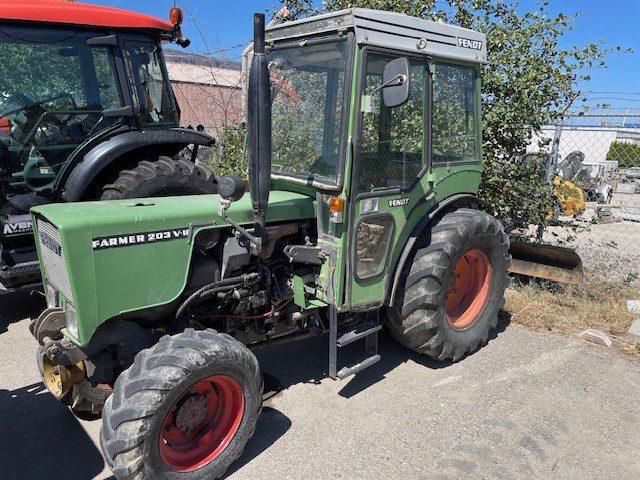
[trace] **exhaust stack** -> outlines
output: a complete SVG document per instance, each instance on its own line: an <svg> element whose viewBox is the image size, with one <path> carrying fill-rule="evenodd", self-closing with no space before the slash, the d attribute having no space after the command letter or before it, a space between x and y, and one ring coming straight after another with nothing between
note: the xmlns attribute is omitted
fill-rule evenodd
<svg viewBox="0 0 640 480"><path fill-rule="evenodd" d="M248 99L248 116L247 120L248 142L249 185L255 224L255 236L264 243L265 231L265 219L270 190L271 174L272 131L271 120L271 101L270 82L265 41L265 15L256 13L254 17L254 51L249 78Z"/></svg>

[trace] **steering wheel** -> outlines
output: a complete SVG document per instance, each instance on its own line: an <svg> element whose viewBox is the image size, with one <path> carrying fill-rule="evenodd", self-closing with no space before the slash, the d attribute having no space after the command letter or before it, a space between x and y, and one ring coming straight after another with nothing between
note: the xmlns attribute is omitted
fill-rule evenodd
<svg viewBox="0 0 640 480"><path fill-rule="evenodd" d="M68 93L60 93L39 101L36 101L21 93L15 91L6 101L7 104L13 104L19 107L4 114L4 116L11 115L35 107L42 109L42 105L57 99L64 98L68 98L71 104L74 108L78 108L77 104L73 96Z"/></svg>
<svg viewBox="0 0 640 480"><path fill-rule="evenodd" d="M5 117L11 115L12 115L37 105L37 103L32 99L21 93L16 92L10 95L5 102L6 104L11 105L18 107L3 114Z"/></svg>

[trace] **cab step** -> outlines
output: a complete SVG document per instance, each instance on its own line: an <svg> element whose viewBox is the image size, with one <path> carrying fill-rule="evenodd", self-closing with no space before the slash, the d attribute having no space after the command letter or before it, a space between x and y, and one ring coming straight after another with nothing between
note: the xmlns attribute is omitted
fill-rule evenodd
<svg viewBox="0 0 640 480"><path fill-rule="evenodd" d="M344 333L338 339L337 332L337 310L331 305L329 313L329 376L333 379L343 379L355 374L375 364L381 360L381 356L378 353L378 334L382 327L378 319L378 312L367 314L367 320L354 328ZM353 365L344 367L337 372L337 356L338 348L341 348L361 340L365 340L365 358Z"/></svg>
<svg viewBox="0 0 640 480"><path fill-rule="evenodd" d="M372 335L380 331L383 327L378 323L365 323L358 326L355 329L344 334L337 340L337 347L343 347L361 339L365 339L367 336Z"/></svg>
<svg viewBox="0 0 640 480"><path fill-rule="evenodd" d="M378 354L374 354L362 361L352 366L348 367L343 367L336 375L338 379L343 379L356 374L361 371L375 364L381 360L381 356Z"/></svg>

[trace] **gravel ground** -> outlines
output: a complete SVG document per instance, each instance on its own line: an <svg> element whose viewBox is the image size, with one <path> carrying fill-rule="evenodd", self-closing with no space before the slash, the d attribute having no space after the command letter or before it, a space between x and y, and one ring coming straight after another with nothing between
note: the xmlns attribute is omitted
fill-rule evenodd
<svg viewBox="0 0 640 480"><path fill-rule="evenodd" d="M326 339L317 339L258 354L273 398L268 399L256 433L240 460L230 469L229 480L290 479L572 479L640 479L640 365L608 351L556 336L536 334L519 328L501 326L487 347L457 364L439 364L405 350L383 334L381 341L382 362L348 381L335 382L326 378ZM97 446L100 421L79 421L41 387L33 358L35 342L29 335L27 317L35 315L43 308L40 298L22 294L0 297L0 417L3 421L0 449L0 479L5 480L77 480L110 478ZM351 350L345 353L352 357L359 352Z"/></svg>
<svg viewBox="0 0 640 480"><path fill-rule="evenodd" d="M554 244L575 248L583 260L585 270L587 274L610 280L631 280L640 285L640 195L624 194L615 193L611 203L612 211L615 217L621 212L637 214L639 221L622 220L617 217L613 223L596 223L592 221L596 215L594 208L588 208L577 220L563 219L567 221L572 221L576 228L564 227L548 227L545 231L544 239L545 243Z"/></svg>

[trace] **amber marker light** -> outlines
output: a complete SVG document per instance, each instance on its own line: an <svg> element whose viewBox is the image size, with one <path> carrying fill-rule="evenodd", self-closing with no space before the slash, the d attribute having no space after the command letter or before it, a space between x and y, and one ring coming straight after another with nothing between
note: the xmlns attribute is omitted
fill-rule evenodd
<svg viewBox="0 0 640 480"><path fill-rule="evenodd" d="M332 223L342 223L344 216L345 202L344 198L336 197L331 197L329 200L329 205L330 219Z"/></svg>

